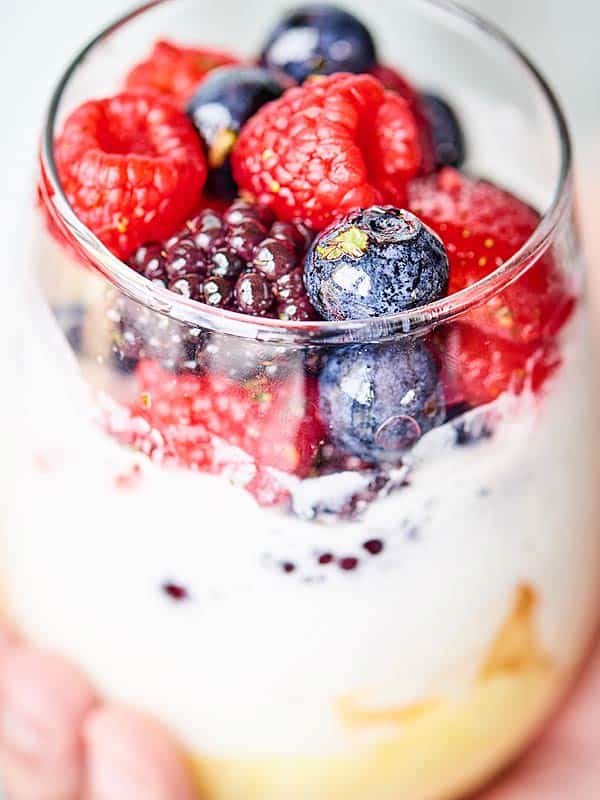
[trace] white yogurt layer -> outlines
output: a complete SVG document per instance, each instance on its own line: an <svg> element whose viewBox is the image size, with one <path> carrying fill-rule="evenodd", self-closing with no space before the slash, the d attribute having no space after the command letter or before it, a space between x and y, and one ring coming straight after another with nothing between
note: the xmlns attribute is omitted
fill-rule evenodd
<svg viewBox="0 0 600 800"><path fill-rule="evenodd" d="M513 604L517 585L528 582L540 596L538 623L543 646L559 670L570 671L579 658L595 622L600 571L600 542L591 503L597 492L591 448L594 407L580 313L564 333L563 365L540 397L501 397L491 408L496 419L492 437L459 448L452 422L426 435L411 453L407 486L372 504L361 521L325 525L257 507L251 496L221 478L180 470L165 471L117 444L88 421L86 397L75 362L41 308L27 348L27 427L16 426L21 446L16 518L4 535L2 562L9 609L20 627L35 641L56 648L82 665L104 693L158 715L193 749L216 757L320 754L346 751L358 743L333 713L337 697L358 691L369 706L401 705L462 692L472 681L489 646ZM346 573L334 564L318 565L316 556L324 551L361 558L358 569ZM186 586L190 599L177 603L160 590L165 580ZM371 537L383 540L386 548L375 557L361 547ZM294 498L305 510L315 486L308 484ZM336 498L335 479L323 479L323 493ZM141 479L122 481L136 463L142 467ZM382 740L391 733L382 726L368 735ZM292 561L297 569L286 575L279 562Z"/></svg>

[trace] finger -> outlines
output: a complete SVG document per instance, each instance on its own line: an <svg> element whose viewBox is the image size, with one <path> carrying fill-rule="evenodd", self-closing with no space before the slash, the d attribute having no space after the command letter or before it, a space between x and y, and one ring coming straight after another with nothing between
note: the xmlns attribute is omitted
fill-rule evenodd
<svg viewBox="0 0 600 800"><path fill-rule="evenodd" d="M139 713L124 708L104 707L94 712L86 722L84 733L87 751L87 767L85 800L192 800L196 797L182 757L168 734L154 721Z"/></svg>
<svg viewBox="0 0 600 800"><path fill-rule="evenodd" d="M81 733L83 721L96 702L92 688L79 672L60 657L23 645L13 645L0 661L0 772L9 800L79 800L83 770L83 744Z"/></svg>

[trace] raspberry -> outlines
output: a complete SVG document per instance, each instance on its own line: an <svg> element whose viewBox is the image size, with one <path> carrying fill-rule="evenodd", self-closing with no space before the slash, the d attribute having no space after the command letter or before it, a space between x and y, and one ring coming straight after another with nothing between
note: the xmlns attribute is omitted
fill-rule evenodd
<svg viewBox="0 0 600 800"><path fill-rule="evenodd" d="M173 291L202 302L256 316L278 317L285 320L311 320L317 316L307 296L302 278L301 265L313 236L300 224L276 222L267 206L237 200L222 215L215 210L205 209L187 221L183 229L163 243L146 242L128 259L131 267L152 281L158 281Z"/></svg>
<svg viewBox="0 0 600 800"><path fill-rule="evenodd" d="M138 365L136 373L140 395L143 401L134 413L148 422L153 429L161 434L166 450L172 452L181 465L209 471L220 471L229 464L226 446L238 448L261 469L269 467L303 477L309 473L321 442L322 430L317 407L316 382L299 374L280 380L257 378L243 384L216 373L199 376L169 374L154 362L145 360Z"/></svg>
<svg viewBox="0 0 600 800"><path fill-rule="evenodd" d="M279 219L286 221L301 221L320 231L337 217L357 207L365 207L384 202L403 204L408 179L417 172L421 159L416 123L407 102L395 94L385 91L383 85L369 74L354 75L340 73L328 77L312 79L302 86L288 90L281 98L265 106L243 127L232 155L233 172L238 185L261 203L271 207Z"/></svg>
<svg viewBox="0 0 600 800"><path fill-rule="evenodd" d="M180 47L166 40L159 40L155 44L148 58L132 68L125 78L125 89L130 90L156 91L173 98L181 108L185 106L204 77L212 70L220 66L236 64L238 60L230 54L212 50Z"/></svg>
<svg viewBox="0 0 600 800"><path fill-rule="evenodd" d="M468 178L451 168L445 168L437 175L414 180L410 185L409 202L410 209L440 235L447 249L450 261L450 292L456 292L474 283L489 274L515 253L534 231L540 220L538 213L509 193L487 182ZM518 280L498 294L487 303L468 313L469 322L491 336L519 343L527 344L555 334L571 313L574 302L551 255L547 254Z"/></svg>
<svg viewBox="0 0 600 800"><path fill-rule="evenodd" d="M452 328L446 343L446 352L444 380L447 394L471 405L475 406L493 401L501 394L508 391L518 395L526 389L538 392L546 380L560 364L560 358L553 343L517 343L485 334L480 330L469 325L455 324Z"/></svg>
<svg viewBox="0 0 600 800"><path fill-rule="evenodd" d="M124 93L110 98L86 102L74 111L67 120L55 147L56 160L60 178L69 202L79 217L117 257L126 258L144 242L169 236L180 225L196 206L206 178L206 165L200 142L189 120L167 100L150 94Z"/></svg>
<svg viewBox="0 0 600 800"><path fill-rule="evenodd" d="M386 89L395 92L405 99L408 104L417 125L419 142L422 157L419 173L425 175L429 174L435 170L436 164L435 147L431 128L426 109L417 90L403 75L393 68L379 64L370 71L383 85Z"/></svg>

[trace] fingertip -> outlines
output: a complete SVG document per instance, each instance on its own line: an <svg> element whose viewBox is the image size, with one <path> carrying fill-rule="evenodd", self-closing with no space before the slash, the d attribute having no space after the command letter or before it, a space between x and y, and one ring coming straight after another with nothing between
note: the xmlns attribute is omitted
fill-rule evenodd
<svg viewBox="0 0 600 800"><path fill-rule="evenodd" d="M92 687L82 674L69 663L60 657L13 640L0 661L0 770L10 796L25 800L79 800L83 775L83 744L81 732L84 719L97 702Z"/></svg>
<svg viewBox="0 0 600 800"><path fill-rule="evenodd" d="M85 800L194 800L196 796L184 759L173 738L155 721L142 713L123 707L107 706L98 709L89 716L84 727L84 735L87 757Z"/></svg>

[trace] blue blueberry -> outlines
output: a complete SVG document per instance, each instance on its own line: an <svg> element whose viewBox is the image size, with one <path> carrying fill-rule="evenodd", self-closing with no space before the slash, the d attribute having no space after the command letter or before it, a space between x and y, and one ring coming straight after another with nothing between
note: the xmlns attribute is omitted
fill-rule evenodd
<svg viewBox="0 0 600 800"><path fill-rule="evenodd" d="M266 69L254 67L227 66L212 71L202 82L187 106L187 112L203 140L206 149L209 167L206 190L209 195L226 201L236 198L238 191L232 175L229 157L242 125L265 104L280 97L286 87L279 79Z"/></svg>
<svg viewBox="0 0 600 800"><path fill-rule="evenodd" d="M354 16L341 8L327 4L315 4L301 7L288 13L271 33L261 55L261 64L284 71L300 84L309 76L315 74L325 75L340 72L362 73L370 71L376 64L376 53L373 39L367 28Z"/></svg>
<svg viewBox="0 0 600 800"><path fill-rule="evenodd" d="M404 343L393 342L370 345L349 345L338 350L329 357L319 380L321 414L329 428L331 439L336 446L368 462L395 463L422 435L444 421L443 395L436 364L428 349L420 342Z"/></svg>
<svg viewBox="0 0 600 800"><path fill-rule="evenodd" d="M447 293L449 270L448 257L440 239L414 215L407 211L389 206L374 206L368 209L353 212L341 222L323 232L315 241L305 259L304 278L310 300L322 317L329 320L357 319L392 314L423 305L442 297Z"/></svg>
<svg viewBox="0 0 600 800"><path fill-rule="evenodd" d="M434 144L436 159L438 167L447 166L460 167L465 159L465 141L460 123L453 109L441 98L432 94L422 94L421 100L427 116L430 122Z"/></svg>

